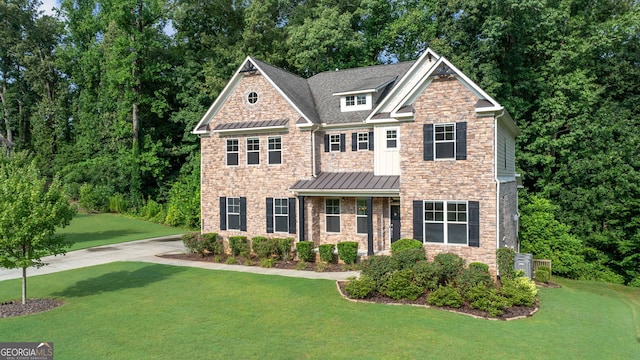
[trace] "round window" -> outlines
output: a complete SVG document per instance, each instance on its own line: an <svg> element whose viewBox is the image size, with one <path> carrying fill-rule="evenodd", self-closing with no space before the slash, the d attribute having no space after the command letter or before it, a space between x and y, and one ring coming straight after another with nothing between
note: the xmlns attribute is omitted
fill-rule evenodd
<svg viewBox="0 0 640 360"><path fill-rule="evenodd" d="M254 91L253 91L249 93L247 99L250 104L255 104L258 100L258 94Z"/></svg>

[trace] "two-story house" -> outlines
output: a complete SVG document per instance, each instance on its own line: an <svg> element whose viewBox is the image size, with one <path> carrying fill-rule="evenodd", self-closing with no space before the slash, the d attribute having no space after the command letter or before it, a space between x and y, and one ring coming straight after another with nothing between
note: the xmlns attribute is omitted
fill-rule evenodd
<svg viewBox="0 0 640 360"><path fill-rule="evenodd" d="M203 232L216 232L226 238L233 235L283 237L312 241L316 244L358 241L362 253L372 254L388 251L392 242L401 238L414 238L423 242L429 259L442 252L456 253L469 261L485 262L496 273L496 248L506 246L517 248L518 243L517 192L515 165L515 138L519 132L513 120L505 109L446 59L427 49L417 61L324 72L305 79L250 57L245 60L193 131L201 137L201 204Z"/></svg>

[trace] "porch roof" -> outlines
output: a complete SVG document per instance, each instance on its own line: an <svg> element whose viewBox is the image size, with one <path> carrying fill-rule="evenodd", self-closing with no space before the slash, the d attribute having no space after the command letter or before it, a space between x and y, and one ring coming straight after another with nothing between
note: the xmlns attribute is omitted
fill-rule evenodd
<svg viewBox="0 0 640 360"><path fill-rule="evenodd" d="M293 192L300 195L319 196L364 196L368 195L373 196L398 196L400 188L400 176L377 176L372 172L322 172L315 178L299 180L290 188Z"/></svg>

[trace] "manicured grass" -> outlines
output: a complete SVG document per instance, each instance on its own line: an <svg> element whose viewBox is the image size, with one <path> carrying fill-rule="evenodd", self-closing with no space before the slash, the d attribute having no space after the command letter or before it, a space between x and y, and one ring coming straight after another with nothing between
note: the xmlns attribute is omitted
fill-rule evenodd
<svg viewBox="0 0 640 360"><path fill-rule="evenodd" d="M54 341L55 357L61 359L229 359L407 359L428 358L451 359L636 359L640 350L638 317L640 290L611 285L562 280L562 289L540 289L542 308L531 318L509 322L481 320L433 309L348 302L339 296L332 281L291 278L138 263L115 263L30 278L30 294L35 297L55 297L65 300L65 305L49 312L17 318L0 319L1 341ZM19 279L0 283L0 302L12 299L19 288Z"/></svg>
<svg viewBox="0 0 640 360"><path fill-rule="evenodd" d="M187 230L157 224L145 221L114 214L79 214L74 217L69 226L59 230L57 234L63 234L65 238L74 242L69 251L104 245L126 242L131 241L177 234L188 232Z"/></svg>

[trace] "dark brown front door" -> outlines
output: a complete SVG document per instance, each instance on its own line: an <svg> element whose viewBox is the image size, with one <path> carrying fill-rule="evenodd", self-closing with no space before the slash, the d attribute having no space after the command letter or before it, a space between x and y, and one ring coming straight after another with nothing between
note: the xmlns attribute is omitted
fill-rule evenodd
<svg viewBox="0 0 640 360"><path fill-rule="evenodd" d="M399 239L400 237L400 206L398 205L392 205L390 206L391 224L391 241L392 243Z"/></svg>

